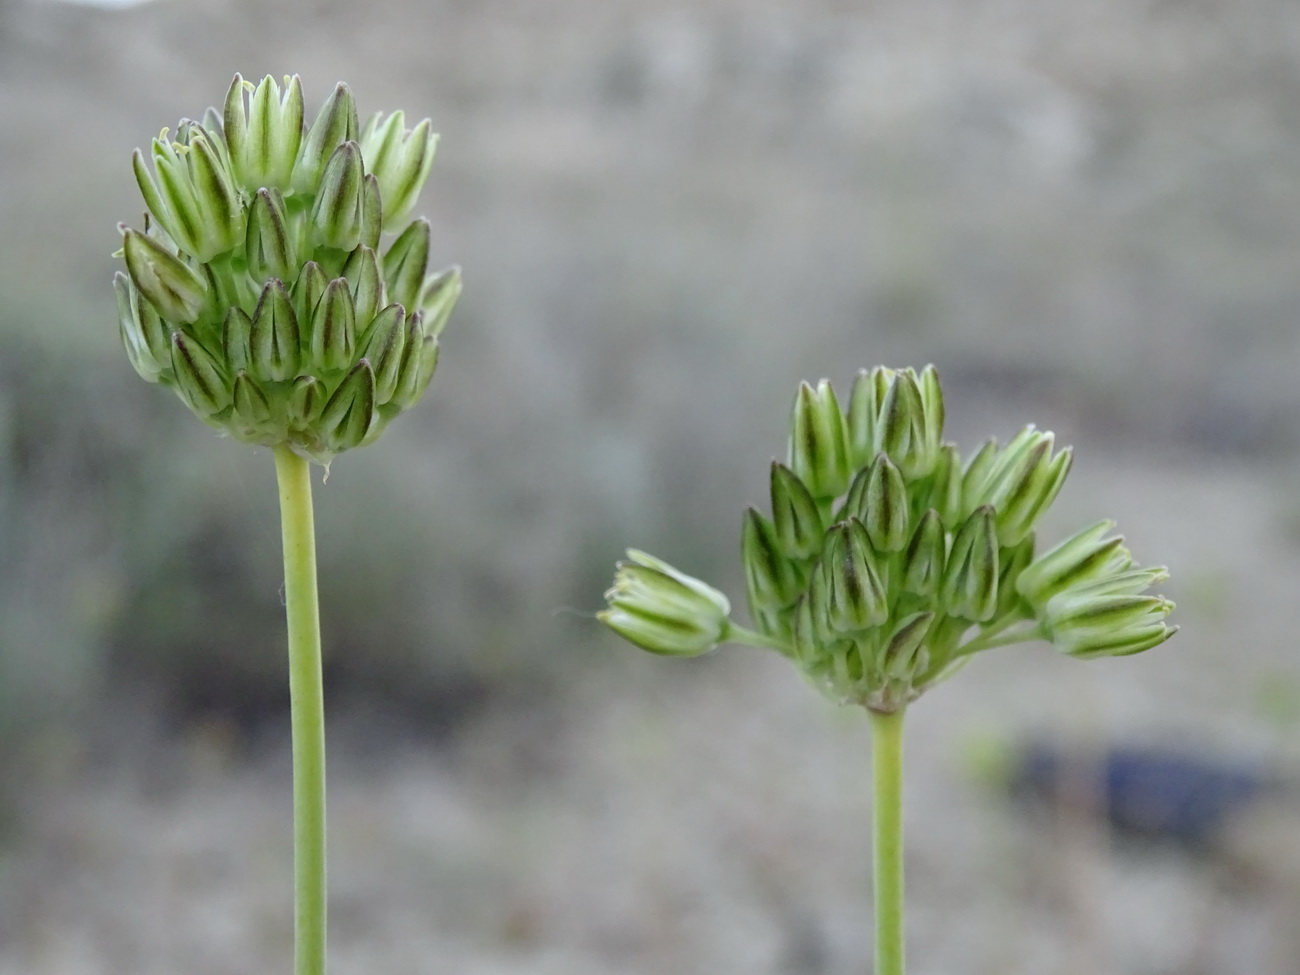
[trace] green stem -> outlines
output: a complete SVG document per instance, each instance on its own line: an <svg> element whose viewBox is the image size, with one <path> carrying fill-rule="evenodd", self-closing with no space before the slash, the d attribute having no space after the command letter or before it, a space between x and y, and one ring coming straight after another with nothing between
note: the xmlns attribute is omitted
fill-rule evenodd
<svg viewBox="0 0 1300 975"><path fill-rule="evenodd" d="M295 975L325 975L326 908L325 831L325 743L320 631L314 529L309 463L283 445L274 449L280 500L285 571L285 599L288 633L293 766L295 899Z"/></svg>
<svg viewBox="0 0 1300 975"><path fill-rule="evenodd" d="M874 975L904 975L904 887L902 797L902 739L904 708L891 712L870 711L872 746L874 897L875 913L875 960Z"/></svg>
<svg viewBox="0 0 1300 975"><path fill-rule="evenodd" d="M728 621L728 626L723 642L746 645L758 648L773 649L787 656L792 655L792 649L786 644L778 639L765 635Z"/></svg>

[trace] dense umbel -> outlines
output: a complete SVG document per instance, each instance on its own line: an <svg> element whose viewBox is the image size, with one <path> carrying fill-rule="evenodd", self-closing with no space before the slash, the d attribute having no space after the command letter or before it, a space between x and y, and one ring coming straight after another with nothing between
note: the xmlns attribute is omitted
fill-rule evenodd
<svg viewBox="0 0 1300 975"><path fill-rule="evenodd" d="M1070 448L1053 453L1054 435L1027 426L1003 448L991 439L964 464L955 445L943 441L944 405L937 372L930 366L920 372L880 368L860 373L843 412L828 381L800 387L793 409L787 462L771 465L771 516L750 507L744 516L742 546L750 613L757 633L732 624L724 594L639 551L620 564L602 621L633 643L653 652L691 657L729 641L772 647L792 659L815 684L836 700L888 712L903 706L982 649L1035 639L1045 639L1067 654L1083 658L1137 653L1163 642L1176 630L1164 623L1174 604L1144 591L1168 577L1164 568L1137 568L1109 522L1097 523L1037 557L1034 523L1056 497L1071 466Z"/></svg>
<svg viewBox="0 0 1300 975"><path fill-rule="evenodd" d="M351 91L340 83L307 128L299 79L294 75L281 87L269 76L255 87L236 74L221 114L210 108L201 121L181 120L172 142L166 130L152 144L153 173L139 149L134 156L134 172L148 208L143 231L121 227L126 271L114 276L122 338L131 363L144 379L171 387L204 422L245 442L288 447L323 464L339 452L373 441L395 415L417 402L432 377L438 355L438 337L461 290L458 268L429 272L430 226L422 217L402 227L431 168L437 139L427 119L408 130L402 112L375 115L361 128ZM393 240L381 249L383 235L400 229Z"/></svg>

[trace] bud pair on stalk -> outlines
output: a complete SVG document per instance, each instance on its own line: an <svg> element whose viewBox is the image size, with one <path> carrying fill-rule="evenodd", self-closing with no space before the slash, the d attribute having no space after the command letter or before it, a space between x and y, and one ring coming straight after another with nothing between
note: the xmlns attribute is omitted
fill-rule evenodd
<svg viewBox="0 0 1300 975"><path fill-rule="evenodd" d="M348 86L339 84L310 125L305 125L301 85L296 75L280 86L269 76L255 87L236 74L221 113L209 108L202 121L182 120L172 142L165 131L151 144L152 174L142 151L134 154L134 172L148 210L143 231L121 227L126 270L115 277L121 335L131 363L145 380L170 386L201 420L244 441L271 446L287 445L318 463L376 438L393 417L419 400L438 363L438 339L461 289L459 270L430 271L430 225L422 218L402 226L431 169L437 140L427 119L408 130L402 112L375 116L362 128ZM400 230L393 241L381 247L383 234Z"/></svg>
<svg viewBox="0 0 1300 975"><path fill-rule="evenodd" d="M742 551L753 632L730 623L728 602L719 592L640 552L621 564L600 619L637 646L682 657L701 654L728 640L771 647L791 658L812 681L835 700L889 712L904 706L981 649L1035 639L1047 639L1063 652L1081 658L1137 653L1163 642L1176 630L1164 623L1174 604L1144 591L1168 577L1164 568L1138 569L1109 522L1099 523L1035 558L1034 523L1058 495L1070 468L1072 450L1054 451L1054 435L1028 426L1003 447L991 439L964 464L956 446L943 440L944 406L937 372L931 365L920 372L879 368L859 374L843 411L829 382L801 385L793 406L787 462L771 464L771 516L751 507L743 516Z"/></svg>

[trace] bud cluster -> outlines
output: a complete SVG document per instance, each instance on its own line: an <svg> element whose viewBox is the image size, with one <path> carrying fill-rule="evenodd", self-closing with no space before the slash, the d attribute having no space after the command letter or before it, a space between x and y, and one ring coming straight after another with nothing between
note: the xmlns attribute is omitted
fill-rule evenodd
<svg viewBox="0 0 1300 975"><path fill-rule="evenodd" d="M1110 522L1100 522L1036 558L1034 524L1060 492L1073 458L1069 448L1056 451L1053 434L1028 426L1003 447L991 439L964 463L955 445L943 441L944 405L937 371L931 366L921 371L878 368L860 373L843 410L829 382L800 386L793 408L787 462L771 464L771 515L750 507L743 520L742 550L753 633L730 624L721 594L639 553L622 566L602 621L644 648L679 655L702 654L727 639L777 648L832 698L887 712L902 707L980 649L1043 638L1071 656L1086 658L1137 653L1163 642L1176 630L1164 623L1174 604L1145 590L1168 577L1164 568L1138 569ZM654 587L632 583L651 569L718 598L689 600L656 599Z"/></svg>
<svg viewBox="0 0 1300 975"><path fill-rule="evenodd" d="M440 333L461 290L459 270L430 271L430 225L422 218L403 225L432 166L437 139L427 119L408 130L403 112L375 116L362 128L350 90L340 83L309 126L305 122L300 80L286 77L283 89L269 76L256 86L235 75L222 112L210 108L201 121L181 120L173 142L165 129L151 147L152 170L139 149L133 157L135 175L148 210L142 231L121 226L126 271L115 276L121 336L131 363L144 379L171 387L204 422L245 442L289 447L324 464L341 451L373 441L393 417L419 400L435 369ZM397 236L381 246L386 232Z"/></svg>

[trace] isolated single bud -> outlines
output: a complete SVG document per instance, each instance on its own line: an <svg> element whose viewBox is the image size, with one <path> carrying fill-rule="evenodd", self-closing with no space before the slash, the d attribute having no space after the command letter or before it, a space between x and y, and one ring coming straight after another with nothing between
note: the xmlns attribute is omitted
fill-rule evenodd
<svg viewBox="0 0 1300 975"><path fill-rule="evenodd" d="M136 288L155 308L162 318L180 324L188 324L197 320L203 310L207 294L206 284L187 265L154 238L130 229L124 229L123 252L128 272Z"/></svg>
<svg viewBox="0 0 1300 975"><path fill-rule="evenodd" d="M767 615L777 615L791 608L803 591L804 575L799 569L783 552L773 523L752 506L745 511L742 533L742 560L746 578L747 593L751 610L760 609L767 611Z"/></svg>
<svg viewBox="0 0 1300 975"><path fill-rule="evenodd" d="M697 656L708 652L726 639L729 631L729 602L723 594L704 583L643 552L629 549L626 560L619 563L612 588L605 595L609 607L596 615L598 619L625 639L650 652L672 656Z"/></svg>
<svg viewBox="0 0 1300 975"><path fill-rule="evenodd" d="M904 592L914 595L927 597L935 594L943 577L947 544L943 525L937 509L928 509L922 516L903 552L901 567L901 586Z"/></svg>
<svg viewBox="0 0 1300 975"><path fill-rule="evenodd" d="M249 210L245 248L249 274L255 279L266 280L272 278L291 280L298 272L299 267L296 257L296 248L291 234L283 200L277 190L263 187L255 194Z"/></svg>
<svg viewBox="0 0 1300 975"><path fill-rule="evenodd" d="M773 461L770 472L770 490L774 527L782 548L792 559L810 559L821 551L825 527L816 502L802 480L790 468Z"/></svg>
<svg viewBox="0 0 1300 975"><path fill-rule="evenodd" d="M1067 591L1048 601L1042 622L1044 632L1053 645L1063 653L1084 659L1105 656L1122 656L1141 652L1162 643L1176 632L1164 622L1175 605L1163 597L1128 594L1110 594L1092 595Z"/></svg>

